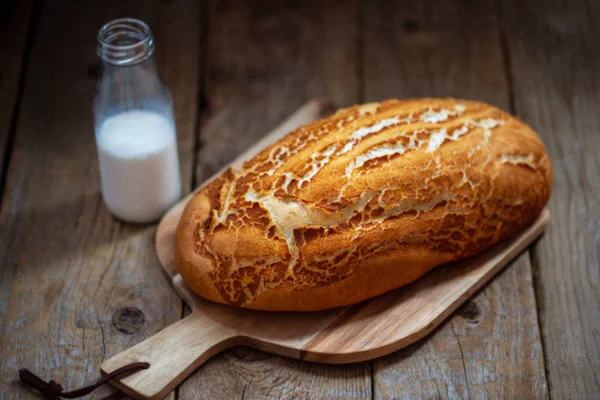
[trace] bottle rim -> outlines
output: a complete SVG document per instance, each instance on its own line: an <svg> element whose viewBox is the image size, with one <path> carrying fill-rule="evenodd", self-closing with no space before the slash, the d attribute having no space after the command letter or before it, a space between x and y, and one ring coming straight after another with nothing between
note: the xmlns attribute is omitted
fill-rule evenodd
<svg viewBox="0 0 600 400"><path fill-rule="evenodd" d="M154 41L151 29L145 22L135 18L120 18L111 21L103 25L99 30L97 36L97 53L104 61L114 65L131 65L136 64L146 59L152 55L154 48Z"/></svg>

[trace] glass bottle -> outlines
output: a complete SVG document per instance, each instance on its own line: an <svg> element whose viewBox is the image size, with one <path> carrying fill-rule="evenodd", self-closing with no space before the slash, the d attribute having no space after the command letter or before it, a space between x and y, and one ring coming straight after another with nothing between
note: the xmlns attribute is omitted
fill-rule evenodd
<svg viewBox="0 0 600 400"><path fill-rule="evenodd" d="M112 21L101 27L98 33L97 52L103 62L103 73L98 84L96 97L94 103L95 135L98 152L102 193L104 201L111 213L121 219L132 222L150 222L156 220L181 197L181 181L178 161L176 133L171 95L159 77L153 56L154 42L152 33L148 25L138 19L124 18Z"/></svg>

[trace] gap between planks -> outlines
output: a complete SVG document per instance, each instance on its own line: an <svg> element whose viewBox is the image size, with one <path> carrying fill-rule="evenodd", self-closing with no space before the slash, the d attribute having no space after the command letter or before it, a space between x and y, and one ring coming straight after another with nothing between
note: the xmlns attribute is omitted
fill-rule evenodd
<svg viewBox="0 0 600 400"><path fill-rule="evenodd" d="M539 303L540 299L539 295L541 282L539 280L539 260L537 256L537 246L540 240L539 238L531 244L527 250L527 254L529 258L532 278L532 286L536 311L538 332L540 332L540 338L544 370L544 376L548 390L548 396L550 396L550 388L548 362L546 351L546 344L544 335L542 333L541 315L542 311ZM511 114L517 115L515 100L515 91L510 50L506 30L508 29L506 21L503 17L502 8L502 0L495 0L494 4L498 23L498 27L499 43L503 58L505 75L509 98L509 110Z"/></svg>
<svg viewBox="0 0 600 400"><path fill-rule="evenodd" d="M0 156L1 163L0 168L0 212L2 207L2 202L6 187L6 179L10 165L10 161L12 158L12 152L17 129L18 119L20 111L23 91L26 81L26 73L32 48L34 44L36 36L36 32L44 2L44 0L34 0L29 15L29 21L24 45L24 49L20 64L17 89L14 102L5 142L3 152ZM14 3L7 13L9 15L4 18L10 18L16 7L23 7L23 0L20 4Z"/></svg>

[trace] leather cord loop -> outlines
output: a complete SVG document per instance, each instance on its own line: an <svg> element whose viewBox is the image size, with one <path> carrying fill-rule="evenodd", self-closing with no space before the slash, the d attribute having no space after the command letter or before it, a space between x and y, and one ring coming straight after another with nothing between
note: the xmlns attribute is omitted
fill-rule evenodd
<svg viewBox="0 0 600 400"><path fill-rule="evenodd" d="M143 369L148 369L151 365L146 362L136 362L117 369L103 376L95 383L76 390L65 392L61 384L53 380L47 382L42 379L26 368L19 369L19 380L34 389L42 393L47 400L55 400L61 398L71 399L81 397L91 393L92 391L114 379L120 378Z"/></svg>

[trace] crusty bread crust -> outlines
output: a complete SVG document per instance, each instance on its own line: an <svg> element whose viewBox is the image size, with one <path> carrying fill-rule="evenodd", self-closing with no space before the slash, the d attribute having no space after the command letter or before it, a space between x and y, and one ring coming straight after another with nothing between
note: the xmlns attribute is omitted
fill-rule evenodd
<svg viewBox="0 0 600 400"><path fill-rule="evenodd" d="M319 310L355 303L412 282L436 266L473 255L516 233L534 221L549 199L552 183L551 163L544 148L535 132L519 120L490 105L466 100L425 98L414 100L392 100L343 109L330 117L307 125L293 132L246 163L240 171L228 170L195 195L184 211L176 233L176 261L181 275L191 289L209 300L253 309L302 311Z"/></svg>

